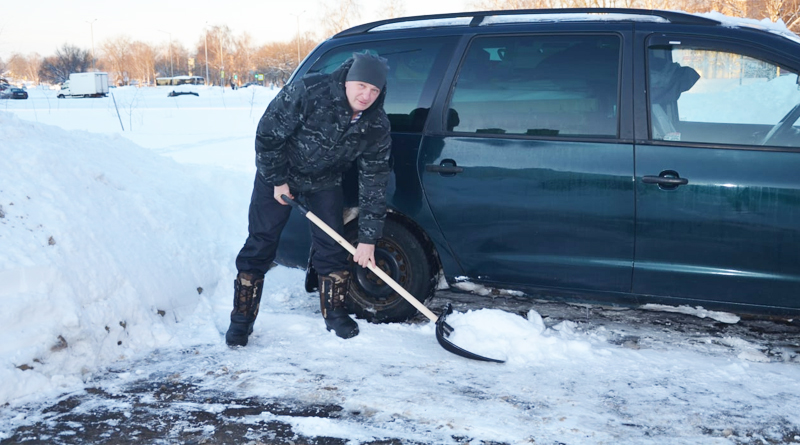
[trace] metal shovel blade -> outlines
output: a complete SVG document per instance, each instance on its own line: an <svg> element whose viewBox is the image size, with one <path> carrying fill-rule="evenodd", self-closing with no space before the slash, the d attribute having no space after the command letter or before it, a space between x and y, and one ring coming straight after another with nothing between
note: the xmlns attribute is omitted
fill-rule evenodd
<svg viewBox="0 0 800 445"><path fill-rule="evenodd" d="M440 345L446 350L457 355L473 360L497 363L504 363L506 361L482 356L466 350L456 345L447 339L447 337L454 329L446 323L445 320L448 315L452 313L452 304L448 302L441 316L439 316L436 322L436 338Z"/></svg>

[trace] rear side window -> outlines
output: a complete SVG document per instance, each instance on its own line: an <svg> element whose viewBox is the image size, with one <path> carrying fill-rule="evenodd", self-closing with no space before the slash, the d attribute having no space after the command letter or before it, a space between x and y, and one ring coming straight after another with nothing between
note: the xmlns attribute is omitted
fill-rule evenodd
<svg viewBox="0 0 800 445"><path fill-rule="evenodd" d="M391 129L395 132L421 132L428 114L436 89L441 78L441 72L452 50L452 38L439 38L437 39L414 39L368 42L338 47L324 54L311 68L309 72L331 73L355 52L367 51L380 55L388 60L389 70L387 77L387 94L384 107L391 123Z"/></svg>
<svg viewBox="0 0 800 445"><path fill-rule="evenodd" d="M651 139L667 141L735 145L757 145L787 147L800 147L800 94L797 71L771 62L747 52L745 48L719 47L717 42L690 42L675 38L663 45L651 45L648 50L648 65Z"/></svg>
<svg viewBox="0 0 800 445"><path fill-rule="evenodd" d="M616 137L618 130L618 102L620 51L620 38L615 35L551 35L517 36L479 37L473 40L462 63L450 103L447 121L447 130L454 132L560 137Z"/></svg>

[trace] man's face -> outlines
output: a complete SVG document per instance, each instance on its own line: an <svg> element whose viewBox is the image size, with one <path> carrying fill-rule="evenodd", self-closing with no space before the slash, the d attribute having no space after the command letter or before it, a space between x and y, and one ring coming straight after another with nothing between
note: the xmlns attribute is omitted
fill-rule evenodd
<svg viewBox="0 0 800 445"><path fill-rule="evenodd" d="M380 94L381 90L375 86L365 82L359 81L347 81L345 83L346 95L350 105L354 112L358 112L366 110L373 104Z"/></svg>

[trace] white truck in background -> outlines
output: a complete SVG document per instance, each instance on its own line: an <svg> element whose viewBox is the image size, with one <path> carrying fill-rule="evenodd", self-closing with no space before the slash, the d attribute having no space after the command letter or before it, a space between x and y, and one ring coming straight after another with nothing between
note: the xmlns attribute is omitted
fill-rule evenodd
<svg viewBox="0 0 800 445"><path fill-rule="evenodd" d="M108 74L104 72L88 72L86 73L71 73L68 79L62 86L60 91L57 96L58 98L71 97L106 97L109 91L108 84Z"/></svg>

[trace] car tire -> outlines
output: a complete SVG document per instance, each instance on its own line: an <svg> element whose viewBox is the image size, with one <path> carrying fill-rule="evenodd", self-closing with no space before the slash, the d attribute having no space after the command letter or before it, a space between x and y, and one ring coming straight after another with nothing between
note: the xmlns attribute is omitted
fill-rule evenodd
<svg viewBox="0 0 800 445"><path fill-rule="evenodd" d="M382 237L376 244L375 257L378 266L419 301L423 302L433 294L435 281L431 269L430 260L423 245L415 235L400 223L387 218ZM353 263L353 278L350 285L347 309L358 317L374 323L403 322L416 315L417 309L369 270ZM355 246L358 235L357 221L345 227L345 238Z"/></svg>
<svg viewBox="0 0 800 445"><path fill-rule="evenodd" d="M58 94L60 95L56 95L58 96L56 97L60 99L66 97L62 94Z"/></svg>

